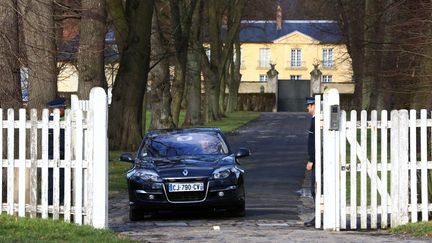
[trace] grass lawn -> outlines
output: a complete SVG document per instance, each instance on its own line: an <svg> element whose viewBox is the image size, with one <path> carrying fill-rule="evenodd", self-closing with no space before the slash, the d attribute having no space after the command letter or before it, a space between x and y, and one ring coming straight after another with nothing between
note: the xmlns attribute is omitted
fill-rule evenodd
<svg viewBox="0 0 432 243"><path fill-rule="evenodd" d="M391 229L390 230L391 233L400 234L407 234L418 237L432 237L432 221L428 221L430 222L425 222L411 223L401 226Z"/></svg>
<svg viewBox="0 0 432 243"><path fill-rule="evenodd" d="M95 229L90 226L78 225L70 223L66 223L61 221L37 219L21 218L16 218L16 217L2 214L4 215L0 215L0 242L106 242L133 242L124 237L123 238L111 231L107 230L99 230Z"/></svg>
<svg viewBox="0 0 432 243"><path fill-rule="evenodd" d="M126 175L127 171L132 165L131 163L123 162L119 162L119 157L122 151L110 151L109 158L109 195L112 196L119 192L127 192ZM200 127L217 127L221 129L225 134L236 129L252 120L258 118L260 114L259 112L234 112L236 113L231 113L221 120L209 123ZM184 112L181 112L180 117L181 124L184 120ZM149 121L149 113L147 117Z"/></svg>

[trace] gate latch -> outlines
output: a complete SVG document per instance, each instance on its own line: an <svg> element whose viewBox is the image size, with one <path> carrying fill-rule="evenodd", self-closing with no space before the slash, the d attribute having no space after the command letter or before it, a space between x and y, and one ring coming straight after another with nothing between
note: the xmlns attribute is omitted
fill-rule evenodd
<svg viewBox="0 0 432 243"><path fill-rule="evenodd" d="M344 166L341 166L341 171L349 171L350 170L350 166L348 165Z"/></svg>

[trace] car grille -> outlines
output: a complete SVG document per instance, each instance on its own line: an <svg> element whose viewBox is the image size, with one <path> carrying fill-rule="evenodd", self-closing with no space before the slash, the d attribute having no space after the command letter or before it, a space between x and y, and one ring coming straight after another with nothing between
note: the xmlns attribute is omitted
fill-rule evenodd
<svg viewBox="0 0 432 243"><path fill-rule="evenodd" d="M171 193L167 192L167 196L170 201L176 202L195 201L201 201L205 199L206 191L202 191L204 192L179 192Z"/></svg>
<svg viewBox="0 0 432 243"><path fill-rule="evenodd" d="M206 199L208 188L207 179L199 178L184 178L179 179L171 179L167 180L164 184L165 190L166 195L168 200L172 202L193 202L202 201ZM169 192L168 189L168 184L175 182L180 183L199 182L203 182L204 184L204 189L203 191L183 192Z"/></svg>

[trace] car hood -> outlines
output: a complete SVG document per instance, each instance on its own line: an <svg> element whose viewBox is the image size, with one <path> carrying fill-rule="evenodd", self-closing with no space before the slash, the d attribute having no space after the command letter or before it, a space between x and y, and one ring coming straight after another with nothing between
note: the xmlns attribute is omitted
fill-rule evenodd
<svg viewBox="0 0 432 243"><path fill-rule="evenodd" d="M198 177L207 177L211 175L215 169L220 167L226 164L233 164L233 156L217 155L205 156L183 157L173 157L160 159L158 158L153 158L154 170L158 173L161 178L175 178Z"/></svg>

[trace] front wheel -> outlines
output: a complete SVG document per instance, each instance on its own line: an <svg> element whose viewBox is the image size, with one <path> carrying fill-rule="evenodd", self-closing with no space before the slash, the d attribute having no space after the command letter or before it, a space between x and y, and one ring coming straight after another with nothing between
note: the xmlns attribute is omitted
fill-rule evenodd
<svg viewBox="0 0 432 243"><path fill-rule="evenodd" d="M233 208L228 209L229 214L235 217L245 217L246 215L245 206L245 202L244 202L239 205Z"/></svg>
<svg viewBox="0 0 432 243"><path fill-rule="evenodd" d="M130 208L129 213L129 217L130 221L138 221L144 219L144 212L140 211L136 209Z"/></svg>

